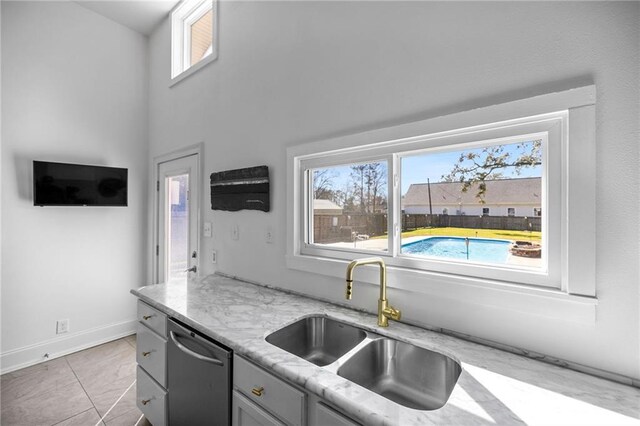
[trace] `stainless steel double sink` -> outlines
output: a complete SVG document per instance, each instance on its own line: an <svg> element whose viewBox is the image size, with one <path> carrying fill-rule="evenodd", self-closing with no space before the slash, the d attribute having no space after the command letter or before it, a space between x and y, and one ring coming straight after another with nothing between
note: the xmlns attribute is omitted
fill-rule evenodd
<svg viewBox="0 0 640 426"><path fill-rule="evenodd" d="M323 316L313 316L301 319L267 336L266 341L286 351L317 365L401 405L418 410L435 410L445 405L461 373L461 365L446 355L377 334L343 322Z"/></svg>

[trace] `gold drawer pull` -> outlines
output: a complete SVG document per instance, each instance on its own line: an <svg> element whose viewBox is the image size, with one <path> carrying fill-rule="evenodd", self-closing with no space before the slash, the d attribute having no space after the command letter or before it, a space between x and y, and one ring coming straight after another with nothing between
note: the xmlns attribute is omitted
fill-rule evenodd
<svg viewBox="0 0 640 426"><path fill-rule="evenodd" d="M142 355L145 357L149 355L150 353L151 355L151 351L145 351L147 352L142 352Z"/></svg>
<svg viewBox="0 0 640 426"><path fill-rule="evenodd" d="M251 390L252 394L253 394L259 397L262 396L264 389L263 387L255 387Z"/></svg>
<svg viewBox="0 0 640 426"><path fill-rule="evenodd" d="M154 316L152 315L144 315L143 318L144 320L148 320Z"/></svg>
<svg viewBox="0 0 640 426"><path fill-rule="evenodd" d="M151 400L152 399L148 399L146 400L141 400L141 401L143 405L147 405Z"/></svg>

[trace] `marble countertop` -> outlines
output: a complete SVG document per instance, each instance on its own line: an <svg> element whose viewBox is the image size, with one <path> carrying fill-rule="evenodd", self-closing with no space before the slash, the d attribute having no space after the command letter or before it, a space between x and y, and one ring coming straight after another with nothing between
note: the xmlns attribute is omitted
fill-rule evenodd
<svg viewBox="0 0 640 426"><path fill-rule="evenodd" d="M562 424L597 425L640 424L640 389L610 381L428 330L392 321L387 329L376 327L376 316L313 299L220 276L213 275L196 282L146 286L131 292L156 308L221 342L246 358L330 402L353 418L366 425L485 424ZM326 315L371 331L446 354L459 362L463 370L447 404L439 410L422 411L404 407L266 342L267 335L301 318L315 314Z"/></svg>

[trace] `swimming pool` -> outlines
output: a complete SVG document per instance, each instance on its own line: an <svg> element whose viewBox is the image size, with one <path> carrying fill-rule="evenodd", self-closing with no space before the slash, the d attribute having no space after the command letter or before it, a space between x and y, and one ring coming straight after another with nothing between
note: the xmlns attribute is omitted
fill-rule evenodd
<svg viewBox="0 0 640 426"><path fill-rule="evenodd" d="M403 244L401 248L401 253L421 256L438 257L442 257L458 259L467 259L467 254L466 239L463 237L428 237L419 241ZM473 261L491 263L506 263L509 253L509 249L511 242L507 240L486 239L478 238L469 238L468 260Z"/></svg>

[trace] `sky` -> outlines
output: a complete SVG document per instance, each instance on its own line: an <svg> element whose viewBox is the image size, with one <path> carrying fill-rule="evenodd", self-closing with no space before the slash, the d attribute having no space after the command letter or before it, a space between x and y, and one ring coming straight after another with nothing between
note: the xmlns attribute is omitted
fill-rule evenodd
<svg viewBox="0 0 640 426"><path fill-rule="evenodd" d="M441 182L443 175L449 174L453 167L457 162L461 152L480 152L482 148L471 150L469 149L446 152L417 155L402 158L401 167L401 185L402 195L405 195L410 185L416 183L426 183L428 178L431 183ZM333 187L337 189L343 189L351 180L350 176L351 170L349 166L329 167L336 176L333 180ZM505 169L502 172L505 178L541 177L542 173L542 166L523 168L518 176L511 168ZM522 151L517 149L516 144L506 145L505 151L510 153L516 158ZM530 142L527 146L531 146Z"/></svg>

